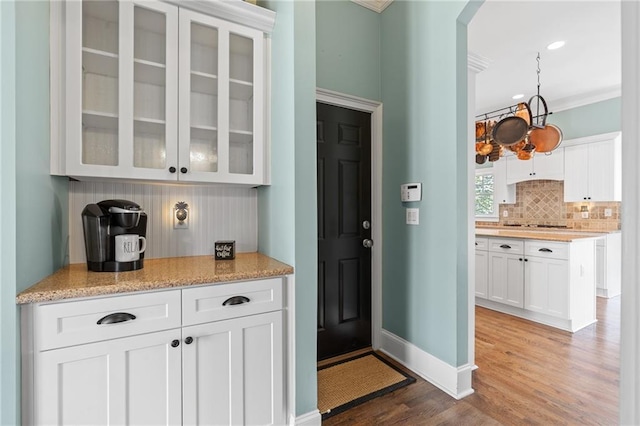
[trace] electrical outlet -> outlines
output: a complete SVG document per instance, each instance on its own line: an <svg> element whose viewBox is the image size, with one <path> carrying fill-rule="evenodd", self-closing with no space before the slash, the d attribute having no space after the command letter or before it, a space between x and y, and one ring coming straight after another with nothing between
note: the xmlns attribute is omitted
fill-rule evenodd
<svg viewBox="0 0 640 426"><path fill-rule="evenodd" d="M612 215L612 209L610 208L605 208L604 211L604 217L611 217Z"/></svg>
<svg viewBox="0 0 640 426"><path fill-rule="evenodd" d="M509 214L508 210L504 209L506 210L503 210L503 212L502 216L504 217L508 217L509 215Z"/></svg>
<svg viewBox="0 0 640 426"><path fill-rule="evenodd" d="M589 217L589 213L588 211L585 211L581 212L581 217L584 219L588 219Z"/></svg>

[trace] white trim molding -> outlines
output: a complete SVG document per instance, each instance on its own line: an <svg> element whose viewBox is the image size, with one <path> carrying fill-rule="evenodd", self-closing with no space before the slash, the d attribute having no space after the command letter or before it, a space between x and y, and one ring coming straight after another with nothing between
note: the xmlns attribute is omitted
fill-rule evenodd
<svg viewBox="0 0 640 426"><path fill-rule="evenodd" d="M299 426L320 426L322 422L321 416L318 410L314 410L316 411L309 412L295 418L292 424Z"/></svg>
<svg viewBox="0 0 640 426"><path fill-rule="evenodd" d="M470 51L469 50L467 58L468 66L468 70L473 72L477 74L487 69L491 63L490 59Z"/></svg>
<svg viewBox="0 0 640 426"><path fill-rule="evenodd" d="M619 422L623 425L640 425L640 336L638 332L640 324L640 291L638 284L640 277L640 265L637 261L640 257L640 194L637 187L640 182L640 170L637 166L640 159L640 147L637 142L640 137L640 122L638 118L640 111L640 3L633 1L623 1L621 5L622 53L622 85L624 89L622 97L622 160L622 209L621 213L622 229L622 276L620 358L620 411Z"/></svg>
<svg viewBox="0 0 640 426"><path fill-rule="evenodd" d="M372 249L372 284L371 292L372 298L372 348L377 350L380 346L380 332L382 328L382 205L382 145L383 131L382 127L383 115L383 105L379 102L324 89L316 88L316 100L319 102L365 112L371 113L371 212L372 238L374 242Z"/></svg>
<svg viewBox="0 0 640 426"><path fill-rule="evenodd" d="M382 13L394 0L350 0L354 3L373 11L378 13Z"/></svg>
<svg viewBox="0 0 640 426"><path fill-rule="evenodd" d="M200 12L259 30L269 34L274 30L276 12L241 0L229 0L213 2L209 0L164 0L167 2L183 8L187 8L195 11Z"/></svg>
<svg viewBox="0 0 640 426"><path fill-rule="evenodd" d="M459 367L454 367L403 339L385 330L381 330L382 341L382 345L380 350L440 389L456 399L460 399L474 393L471 383L474 364L470 363Z"/></svg>

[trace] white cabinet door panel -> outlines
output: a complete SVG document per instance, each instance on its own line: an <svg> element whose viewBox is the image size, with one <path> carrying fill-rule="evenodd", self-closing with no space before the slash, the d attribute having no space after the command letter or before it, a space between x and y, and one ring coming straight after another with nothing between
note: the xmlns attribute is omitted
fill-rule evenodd
<svg viewBox="0 0 640 426"><path fill-rule="evenodd" d="M476 250L475 255L476 262L475 269L476 267L475 276L475 297L487 298L488 272L488 252Z"/></svg>
<svg viewBox="0 0 640 426"><path fill-rule="evenodd" d="M488 295L489 299L498 302L518 307L523 307L523 259L522 255L515 255L489 252L489 272Z"/></svg>
<svg viewBox="0 0 640 426"><path fill-rule="evenodd" d="M283 402L283 351L282 312L278 311L183 328L183 336L193 338L193 343L184 346L184 374L183 378L184 398L184 424L191 425L248 424L275 425L284 423Z"/></svg>
<svg viewBox="0 0 640 426"><path fill-rule="evenodd" d="M182 418L181 395L181 347L171 347L171 341L181 338L179 329L136 336L42 352L36 356L36 400L40 402L36 414L36 423L49 425L90 424L116 425L129 424L169 425L180 424Z"/></svg>
<svg viewBox="0 0 640 426"><path fill-rule="evenodd" d="M559 180L564 179L564 148L559 148L549 153L536 153L533 159L534 176L536 179Z"/></svg>
<svg viewBox="0 0 640 426"><path fill-rule="evenodd" d="M525 309L567 319L569 308L569 279L568 262L564 260L529 257L525 267Z"/></svg>

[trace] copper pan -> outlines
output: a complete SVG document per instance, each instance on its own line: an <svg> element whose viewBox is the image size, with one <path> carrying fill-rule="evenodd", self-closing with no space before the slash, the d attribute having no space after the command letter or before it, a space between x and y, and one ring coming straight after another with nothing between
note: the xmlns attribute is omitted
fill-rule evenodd
<svg viewBox="0 0 640 426"><path fill-rule="evenodd" d="M530 131L529 138L530 143L534 145L536 151L541 153L550 152L557 148L562 141L563 137L562 131L556 126L552 124L547 124L542 128L537 128Z"/></svg>

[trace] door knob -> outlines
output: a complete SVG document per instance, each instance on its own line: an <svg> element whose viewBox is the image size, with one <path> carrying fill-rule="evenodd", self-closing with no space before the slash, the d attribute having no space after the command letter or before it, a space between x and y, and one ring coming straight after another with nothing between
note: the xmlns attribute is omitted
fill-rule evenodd
<svg viewBox="0 0 640 426"><path fill-rule="evenodd" d="M364 239L362 243L364 248L371 248L373 245L373 241L370 239Z"/></svg>

